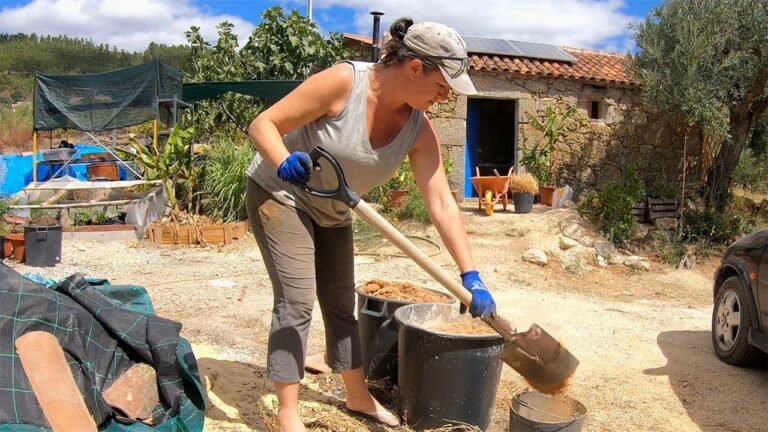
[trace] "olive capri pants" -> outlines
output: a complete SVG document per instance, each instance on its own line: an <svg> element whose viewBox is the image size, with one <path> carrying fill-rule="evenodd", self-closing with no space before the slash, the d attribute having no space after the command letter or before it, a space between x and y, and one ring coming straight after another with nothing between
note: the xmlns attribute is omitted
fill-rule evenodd
<svg viewBox="0 0 768 432"><path fill-rule="evenodd" d="M319 302L325 327L327 364L336 372L362 367L358 326L354 313L355 305L353 235L351 226L330 228L317 225L305 212L278 202L266 191L249 178L246 197L249 220L272 283L274 298L268 348L267 373L271 381L285 383L299 382L303 377L309 330L315 298Z"/></svg>

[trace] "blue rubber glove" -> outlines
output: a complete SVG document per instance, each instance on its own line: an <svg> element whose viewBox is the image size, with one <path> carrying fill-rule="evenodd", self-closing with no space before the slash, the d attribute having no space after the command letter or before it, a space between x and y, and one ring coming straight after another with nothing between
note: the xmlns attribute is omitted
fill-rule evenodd
<svg viewBox="0 0 768 432"><path fill-rule="evenodd" d="M496 314L496 304L487 288L479 276L478 271L473 270L461 273L462 283L463 287L467 289L472 294L472 298L469 310L473 318L481 317L482 318L494 317ZM467 309L465 305L461 304L460 311L463 315Z"/></svg>
<svg viewBox="0 0 768 432"><path fill-rule="evenodd" d="M304 152L295 151L288 156L277 168L277 176L283 180L299 186L306 184L309 181L312 169L312 161L309 155Z"/></svg>

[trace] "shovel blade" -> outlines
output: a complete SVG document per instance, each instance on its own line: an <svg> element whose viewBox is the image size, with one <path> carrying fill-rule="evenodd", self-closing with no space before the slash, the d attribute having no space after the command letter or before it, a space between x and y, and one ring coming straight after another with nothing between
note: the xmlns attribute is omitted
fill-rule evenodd
<svg viewBox="0 0 768 432"><path fill-rule="evenodd" d="M500 358L527 380L532 387L539 391L547 393L553 393L566 386L569 378L573 375L579 363L575 356L571 353L549 334L536 324L532 324L528 331L513 334L512 338L506 340L504 350Z"/></svg>

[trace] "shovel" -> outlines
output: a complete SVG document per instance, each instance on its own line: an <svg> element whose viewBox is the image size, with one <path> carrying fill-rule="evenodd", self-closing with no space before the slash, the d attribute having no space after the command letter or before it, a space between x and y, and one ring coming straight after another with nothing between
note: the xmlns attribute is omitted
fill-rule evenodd
<svg viewBox="0 0 768 432"><path fill-rule="evenodd" d="M565 386L569 377L574 373L579 363L577 359L555 339L535 323L526 332L518 332L512 328L509 322L500 315L482 320L504 337L506 347L499 357L528 381L531 386L540 391L549 393L554 392ZM305 184L302 190L313 196L338 200L348 206L360 217L377 230L441 284L463 304L469 306L471 302L471 294L463 286L419 249L390 223L350 189L340 166L333 156L321 147L315 147L309 153L315 170L321 171L320 159L325 159L335 171L339 183L335 190L319 190Z"/></svg>

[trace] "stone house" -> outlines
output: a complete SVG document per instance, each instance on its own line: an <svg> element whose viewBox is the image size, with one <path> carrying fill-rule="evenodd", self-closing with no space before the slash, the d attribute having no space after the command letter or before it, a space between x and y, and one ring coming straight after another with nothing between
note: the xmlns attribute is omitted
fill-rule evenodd
<svg viewBox="0 0 768 432"><path fill-rule="evenodd" d="M539 44L530 45L563 51L568 59L537 58L529 55L502 55L485 52L469 43L471 61L469 74L479 94L469 97L452 93L446 103L436 105L428 112L444 151L454 162L450 182L465 197L476 196L469 179L478 167L482 175L491 175L494 169L503 174L520 159L522 151L545 143L543 134L529 126L526 112L534 113L553 103L577 107L584 124L556 147L555 158L557 186L570 185L578 195L618 179L629 161L647 162L640 175L649 187L678 184L681 173L684 133L680 124L644 109L640 99L641 83L632 78L625 65L626 56L617 54ZM696 180L701 149L699 134L692 134L686 144L687 181ZM371 37L343 34L344 44L357 53L356 60L371 61Z"/></svg>

